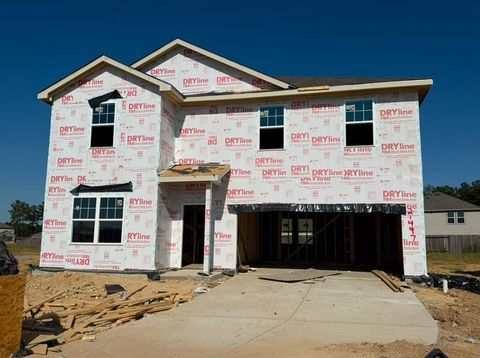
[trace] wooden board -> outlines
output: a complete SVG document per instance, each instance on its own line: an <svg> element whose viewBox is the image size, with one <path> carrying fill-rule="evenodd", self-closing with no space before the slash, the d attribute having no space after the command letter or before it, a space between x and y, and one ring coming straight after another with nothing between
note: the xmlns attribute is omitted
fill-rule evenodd
<svg viewBox="0 0 480 358"><path fill-rule="evenodd" d="M48 350L48 345L46 344L39 344L35 346L31 348L31 349L34 354L45 355L47 354Z"/></svg>
<svg viewBox="0 0 480 358"><path fill-rule="evenodd" d="M276 274L259 276L259 279L291 283L304 281L307 280L311 280L316 278L320 278L328 276L341 275L340 272L320 270L310 268L305 270L283 270Z"/></svg>
<svg viewBox="0 0 480 358"><path fill-rule="evenodd" d="M38 308L42 307L44 304L54 300L59 297L63 295L68 291L66 290L64 291L59 293L51 297L44 300L39 303L29 307L25 308L23 312L25 314Z"/></svg>

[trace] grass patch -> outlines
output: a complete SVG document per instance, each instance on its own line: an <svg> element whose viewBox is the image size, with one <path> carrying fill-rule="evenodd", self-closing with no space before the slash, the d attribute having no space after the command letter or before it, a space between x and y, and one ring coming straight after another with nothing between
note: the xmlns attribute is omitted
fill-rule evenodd
<svg viewBox="0 0 480 358"><path fill-rule="evenodd" d="M440 253L431 253L427 254L427 261L428 271L431 272L451 274L461 274L467 272L478 270L480 269L480 252L460 253Z"/></svg>
<svg viewBox="0 0 480 358"><path fill-rule="evenodd" d="M7 247L10 252L15 256L18 262L18 265L20 272L25 273L31 272L31 265L38 266L39 262L40 252L40 246L26 245L18 245L15 243L7 243Z"/></svg>
<svg viewBox="0 0 480 358"><path fill-rule="evenodd" d="M16 245L18 244L12 243L7 243L7 247L8 249L14 256L19 255L39 255L40 253L40 246Z"/></svg>

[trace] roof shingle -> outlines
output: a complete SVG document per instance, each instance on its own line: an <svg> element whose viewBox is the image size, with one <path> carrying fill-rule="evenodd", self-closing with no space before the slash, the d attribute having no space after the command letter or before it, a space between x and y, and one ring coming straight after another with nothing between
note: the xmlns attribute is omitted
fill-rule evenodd
<svg viewBox="0 0 480 358"><path fill-rule="evenodd" d="M436 192L425 196L425 211L448 211L459 210L472 211L479 210L480 212L480 207L471 203L464 201L460 199L441 192Z"/></svg>
<svg viewBox="0 0 480 358"><path fill-rule="evenodd" d="M275 78L300 88L304 87L325 86L333 86L350 85L372 83L391 82L402 81L415 80L419 80L419 78L382 78L360 77L319 77L315 76L313 77L309 77L281 76Z"/></svg>

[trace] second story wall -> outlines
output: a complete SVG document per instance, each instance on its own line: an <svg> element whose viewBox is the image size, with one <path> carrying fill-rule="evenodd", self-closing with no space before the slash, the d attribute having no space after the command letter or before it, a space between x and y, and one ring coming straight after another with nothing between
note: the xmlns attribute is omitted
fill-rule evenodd
<svg viewBox="0 0 480 358"><path fill-rule="evenodd" d="M172 162L174 158L175 146L175 130L177 119L177 107L170 101L168 99L162 98L161 120L160 127L161 125L160 140L160 164L159 168L165 168L169 166Z"/></svg>
<svg viewBox="0 0 480 358"><path fill-rule="evenodd" d="M269 202L298 203L403 203L416 202L421 198L422 186L418 102L416 93L391 93L381 95L357 97L299 99L270 103L259 103L183 108L180 112L180 119L176 134L175 156L178 163L191 163L214 162L229 163L232 168L226 203L256 203ZM360 100L373 100L373 145L357 146L346 146L346 102ZM283 138L284 144L282 149L260 150L260 110L271 107L284 107Z"/></svg>
<svg viewBox="0 0 480 358"><path fill-rule="evenodd" d="M213 92L235 92L258 91L268 89L273 89L276 87L260 79L225 65L185 47L178 47L162 57L159 58L141 70L150 75L173 85L183 94L193 94Z"/></svg>

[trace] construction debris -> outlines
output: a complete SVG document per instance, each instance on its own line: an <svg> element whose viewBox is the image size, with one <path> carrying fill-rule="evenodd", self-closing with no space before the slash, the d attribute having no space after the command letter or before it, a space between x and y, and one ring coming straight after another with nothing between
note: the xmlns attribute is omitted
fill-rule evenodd
<svg viewBox="0 0 480 358"><path fill-rule="evenodd" d="M132 322L155 313L168 310L192 299L192 290L198 283L185 281L184 283L149 281L141 277L124 278L118 277L118 283L112 284L104 284L106 280L111 280L112 276L98 274L94 276L81 273L62 272L54 274L50 277L34 278L29 283L29 293L35 293L34 298L30 295L24 301L22 332L22 341L27 352L32 350L38 354L46 354L45 347L51 350L56 346L76 340L82 340L94 342L97 334L113 327ZM44 295L36 294L40 290L44 291ZM108 294L112 289L117 292Z"/></svg>
<svg viewBox="0 0 480 358"><path fill-rule="evenodd" d="M83 341L94 342L96 340L96 336L94 335L83 335L82 338Z"/></svg>
<svg viewBox="0 0 480 358"><path fill-rule="evenodd" d="M140 287L134 290L127 294L124 298L126 300L130 298L130 297L136 293L141 291L142 290L146 287L147 287L147 284L145 284Z"/></svg>
<svg viewBox="0 0 480 358"><path fill-rule="evenodd" d="M404 289L397 280L392 277L388 275L383 271L379 270L372 270L371 272L376 276L379 278L389 287L395 292L404 292Z"/></svg>
<svg viewBox="0 0 480 358"><path fill-rule="evenodd" d="M304 281L311 280L318 278L322 278L328 276L336 275L340 275L340 272L320 270L309 268L310 269L300 270L282 271L276 274L259 276L259 279L291 283Z"/></svg>
<svg viewBox="0 0 480 358"><path fill-rule="evenodd" d="M125 291L124 287L118 284L105 284L105 287L107 294L108 295L120 292L124 292Z"/></svg>
<svg viewBox="0 0 480 358"><path fill-rule="evenodd" d="M446 280L449 288L453 288L466 290L480 295L480 280L473 277L466 276L460 275L446 275L434 273L428 273L428 276L423 275L413 280L416 283L425 283L429 287L443 287L443 281Z"/></svg>
<svg viewBox="0 0 480 358"><path fill-rule="evenodd" d="M193 290L193 293L197 294L201 294L206 293L210 290L209 289L205 287L197 287L197 288Z"/></svg>
<svg viewBox="0 0 480 358"><path fill-rule="evenodd" d="M133 300L123 299L119 293L116 297L109 296L96 301L77 301L72 305L69 300L69 290L47 299L40 303L25 310L23 329L27 331L35 331L47 333L39 335L28 343L27 347L33 347L39 344L49 342L49 345L61 344L79 339L91 341L95 340L95 334L121 324L138 319L146 315L171 309L179 304L190 300L192 296L180 295L174 292L158 294ZM46 303L62 298L65 302L59 302L54 306L48 306L60 309L54 312L46 310ZM36 314L38 309L42 309L42 313ZM32 312L32 317L27 316L28 312Z"/></svg>
<svg viewBox="0 0 480 358"><path fill-rule="evenodd" d="M39 344L35 346L31 349L33 353L33 354L46 355L48 351L48 345L46 344Z"/></svg>

